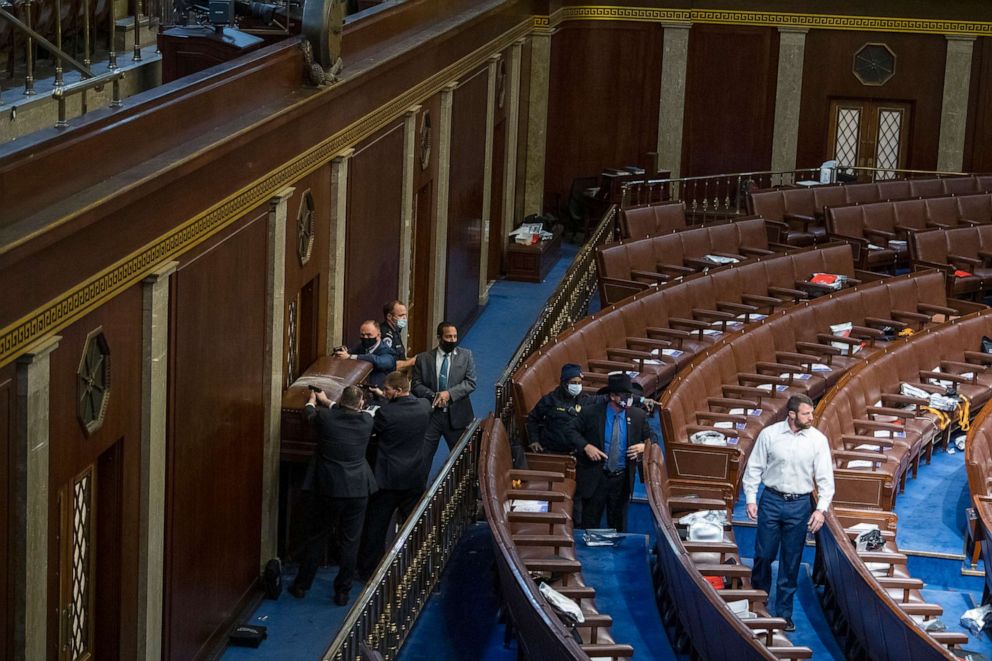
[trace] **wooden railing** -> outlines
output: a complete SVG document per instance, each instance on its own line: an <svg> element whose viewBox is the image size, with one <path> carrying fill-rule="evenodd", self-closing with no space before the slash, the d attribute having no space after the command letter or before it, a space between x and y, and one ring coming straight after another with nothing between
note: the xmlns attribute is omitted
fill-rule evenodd
<svg viewBox="0 0 992 661"><path fill-rule="evenodd" d="M514 438L517 432L512 400L511 377L518 367L532 354L543 345L554 338L563 330L587 314L589 303L597 285L597 272L595 260L595 247L613 238L618 216L618 207L612 204L589 236L554 292L549 298L539 317L531 327L497 381L495 387L495 415L501 419L510 438Z"/></svg>
<svg viewBox="0 0 992 661"><path fill-rule="evenodd" d="M394 659L427 601L462 534L477 512L478 492L478 453L481 440L481 424L476 420L464 433L437 477L395 539L373 577L369 580L332 643L322 656L323 661L353 661L362 657L360 649L363 644L370 649L376 649L387 659Z"/></svg>
<svg viewBox="0 0 992 661"><path fill-rule="evenodd" d="M622 188L621 209L664 201L680 201L685 202L687 213L696 223L742 215L746 213L746 197L751 190L791 185L804 180L819 180L820 168L811 168L787 171L763 171L676 178L648 178L623 184ZM964 173L952 172L913 170L896 170L847 166L838 166L837 173L854 181L869 182L902 178L960 176Z"/></svg>

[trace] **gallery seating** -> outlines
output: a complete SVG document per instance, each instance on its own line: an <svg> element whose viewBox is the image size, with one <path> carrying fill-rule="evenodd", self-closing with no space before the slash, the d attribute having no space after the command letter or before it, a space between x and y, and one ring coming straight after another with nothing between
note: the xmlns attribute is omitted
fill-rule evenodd
<svg viewBox="0 0 992 661"><path fill-rule="evenodd" d="M512 470L509 439L501 422L491 415L484 424L479 467L481 498L493 537L501 597L520 648L522 658L558 660L587 658L614 659L632 657L633 647L613 641L610 630L613 618L597 609L595 587L587 585L583 579L581 563L576 559L571 514L574 489L574 460L568 456L535 455L529 465L540 465L544 470ZM584 621L571 630L565 625L539 590L533 576L538 576L560 593L576 602L583 612ZM524 503L547 503L546 511L518 511L514 508Z"/></svg>
<svg viewBox="0 0 992 661"><path fill-rule="evenodd" d="M955 177L899 180L857 184L840 184L751 191L748 212L769 219L789 223L794 229L786 242L795 245L805 245L828 238L825 226L826 209L845 205L949 195L965 195L992 191L992 176Z"/></svg>
<svg viewBox="0 0 992 661"><path fill-rule="evenodd" d="M946 298L941 273L933 271L899 276L819 298L783 310L740 333L728 334L700 353L674 379L660 400L661 418L672 476L690 479L707 479L738 484L750 450L761 427L785 417L785 403L791 394L805 394L815 399L839 382L843 374L875 354L883 353L894 335L907 327L917 333L952 316L981 309L985 306ZM843 465L838 465L838 493L853 488L852 502L863 502L870 494L876 507L880 501L878 495L857 492L864 474L853 475L849 485L844 482ZM728 438L725 446L690 443L691 434L713 430ZM918 465L919 451L914 454L900 453L901 470ZM833 333L830 326L851 322L850 336L841 337ZM853 451L841 444L841 433L828 434L841 454Z"/></svg>
<svg viewBox="0 0 992 661"><path fill-rule="evenodd" d="M597 270L601 301L604 306L614 303L636 291L646 289L651 285L667 283L696 272L722 267L721 258L738 262L787 250L789 247L769 240L767 225L762 219L746 219L724 224L695 227L640 239L627 240L598 247L596 252ZM778 236L775 229L772 236Z"/></svg>
<svg viewBox="0 0 992 661"><path fill-rule="evenodd" d="M959 646L967 644L968 636L955 632L927 632L924 628L928 622L941 616L944 612L939 605L926 602L921 593L923 582L910 576L907 570L907 558L896 545L896 516L889 512L844 509L833 507L817 536L817 577L825 583L824 601L828 609L839 611L848 632L846 657L897 661L902 659L929 660L958 658ZM885 546L875 551L857 551L855 541L866 528L876 526L880 532Z"/></svg>
<svg viewBox="0 0 992 661"><path fill-rule="evenodd" d="M817 409L816 425L831 441L835 463L836 505L841 506L865 507L892 510L898 487L904 485L909 467L915 469L921 457L929 457L934 445L944 440L946 433L939 427L937 415L926 408L929 400L901 394L901 384L906 383L930 393L943 393L951 383L967 398L972 412L984 406L992 394L992 355L981 353L981 337L992 334L992 310L985 309L944 324L926 328L909 338L897 340L849 372L841 383L824 397Z"/></svg>
<svg viewBox="0 0 992 661"><path fill-rule="evenodd" d="M826 220L828 235L831 239L847 241L859 247L861 259L858 265L885 263L892 261L890 251L894 252L898 263L907 264L909 255L908 242L911 234L932 229L948 229L992 223L992 195L986 194L959 196L947 196L834 207L828 208Z"/></svg>
<svg viewBox="0 0 992 661"><path fill-rule="evenodd" d="M758 261L707 274L698 274L664 288L642 292L586 318L560 333L556 339L531 356L517 369L512 378L514 408L522 429L527 414L544 394L558 385L561 366L569 362L581 364L588 385L594 389L605 384L610 371L627 370L649 395L667 386L679 368L687 364L697 352L709 346L725 332L749 322L756 316L796 302L818 293L818 288L805 282L813 272L848 274L855 281L850 247L846 243L819 249L763 258ZM860 277L877 278L875 274L857 272Z"/></svg>
<svg viewBox="0 0 992 661"><path fill-rule="evenodd" d="M910 237L909 246L913 267L918 269L935 268L946 271L948 291L950 295L982 294L992 288L992 266L989 261L992 257L992 225L979 225L972 227L963 227L937 232L925 232L915 233Z"/></svg>
<svg viewBox="0 0 992 661"><path fill-rule="evenodd" d="M813 655L809 648L793 645L783 631L787 621L770 615L765 604L768 596L764 591L753 589L750 582L751 569L742 564L730 520L734 492L729 484L701 484L669 479L661 449L651 444L645 454L645 478L649 501L654 520L657 557L654 573L659 610L666 625L685 635L695 658L722 661L769 659L806 659ZM686 515L707 510L723 512L726 517L722 538L705 541L692 538L687 526L679 521ZM746 613L746 618L735 614L735 610Z"/></svg>
<svg viewBox="0 0 992 661"><path fill-rule="evenodd" d="M683 202L663 202L658 204L622 209L620 215L620 233L622 239L636 239L665 234L688 227L685 211L685 206Z"/></svg>

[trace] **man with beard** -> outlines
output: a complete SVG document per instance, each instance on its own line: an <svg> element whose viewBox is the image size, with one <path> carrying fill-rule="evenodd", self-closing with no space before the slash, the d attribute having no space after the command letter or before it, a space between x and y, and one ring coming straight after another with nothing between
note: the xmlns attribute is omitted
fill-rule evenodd
<svg viewBox="0 0 992 661"><path fill-rule="evenodd" d="M787 621L786 631L796 630L792 620L793 602L807 529L814 534L822 525L834 493L834 485L829 440L812 426L814 402L806 395L794 395L787 401L787 420L769 425L759 435L749 459L743 481L748 518L757 521L757 532L751 581L754 588L771 594L771 567L774 560L779 559L775 614ZM763 482L765 487L759 503L757 499L758 485ZM816 508L812 508L814 484L817 490Z"/></svg>

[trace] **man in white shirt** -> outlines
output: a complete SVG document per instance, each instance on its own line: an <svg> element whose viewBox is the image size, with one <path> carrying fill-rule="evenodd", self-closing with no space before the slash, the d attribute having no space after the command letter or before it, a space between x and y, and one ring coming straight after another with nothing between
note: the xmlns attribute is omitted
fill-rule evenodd
<svg viewBox="0 0 992 661"><path fill-rule="evenodd" d="M793 605L806 531L815 533L822 525L834 493L834 483L829 440L812 426L814 402L805 395L794 395L787 402L787 420L767 426L759 435L749 459L743 482L748 518L758 521L752 581L753 588L771 592L771 565L777 558L779 562L775 614L787 621L786 632L795 630L792 620ZM764 482L765 488L759 504L757 500L758 484ZM817 492L817 507L813 510L812 495L814 484Z"/></svg>

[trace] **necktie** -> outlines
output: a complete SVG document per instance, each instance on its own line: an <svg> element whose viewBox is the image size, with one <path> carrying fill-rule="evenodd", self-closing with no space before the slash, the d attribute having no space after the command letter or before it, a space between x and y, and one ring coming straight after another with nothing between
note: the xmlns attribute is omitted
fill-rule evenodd
<svg viewBox="0 0 992 661"><path fill-rule="evenodd" d="M448 387L449 357L449 354L444 354L438 378L438 392L445 391L449 388Z"/></svg>
<svg viewBox="0 0 992 661"><path fill-rule="evenodd" d="M611 443L607 461L607 471L614 472L619 469L620 453L620 422L619 415L614 416L611 434Z"/></svg>

